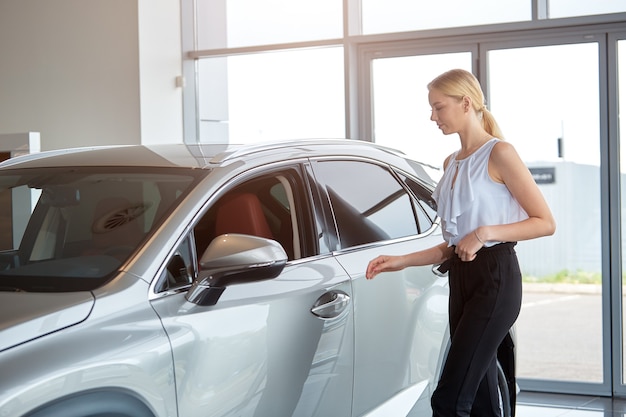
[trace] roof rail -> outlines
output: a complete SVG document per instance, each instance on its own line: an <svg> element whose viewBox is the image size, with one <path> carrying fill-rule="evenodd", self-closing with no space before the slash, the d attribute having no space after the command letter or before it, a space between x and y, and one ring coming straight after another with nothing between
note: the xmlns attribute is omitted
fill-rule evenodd
<svg viewBox="0 0 626 417"><path fill-rule="evenodd" d="M356 139L335 138L329 139L293 139L281 141L266 142L250 144L243 144L239 147L235 147L219 154L211 159L210 163L219 163L228 161L237 158L255 153L288 148L301 148L314 145L319 146L330 145L328 146L350 145L352 146L356 144L364 146L369 146L384 150L393 154L403 154L402 151L370 142Z"/></svg>

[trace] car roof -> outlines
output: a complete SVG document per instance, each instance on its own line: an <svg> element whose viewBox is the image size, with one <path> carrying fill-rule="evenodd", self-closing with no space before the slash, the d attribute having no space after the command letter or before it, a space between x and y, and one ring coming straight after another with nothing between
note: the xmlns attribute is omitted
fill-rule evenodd
<svg viewBox="0 0 626 417"><path fill-rule="evenodd" d="M280 141L242 145L232 144L181 144L145 145L127 145L88 147L48 151L15 157L0 164L0 169L82 166L127 166L209 168L228 163L235 160L261 158L266 155L271 155L275 160L277 155L282 155L281 159L298 156L306 157L314 154L374 156L384 154L391 154L401 155L401 152L369 142L347 139L304 139L300 140Z"/></svg>

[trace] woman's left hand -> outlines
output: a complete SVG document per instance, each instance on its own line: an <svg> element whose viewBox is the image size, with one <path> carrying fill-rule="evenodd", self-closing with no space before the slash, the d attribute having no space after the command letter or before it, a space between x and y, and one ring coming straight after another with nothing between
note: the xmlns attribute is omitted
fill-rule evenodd
<svg viewBox="0 0 626 417"><path fill-rule="evenodd" d="M478 235L474 232L468 234L459 241L455 248L455 252L461 261L468 262L473 261L476 257L476 253L485 245L479 239Z"/></svg>

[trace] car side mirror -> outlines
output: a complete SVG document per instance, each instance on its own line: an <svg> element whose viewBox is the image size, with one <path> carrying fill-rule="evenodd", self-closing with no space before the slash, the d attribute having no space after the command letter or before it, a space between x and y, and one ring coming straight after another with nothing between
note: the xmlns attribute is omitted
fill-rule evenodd
<svg viewBox="0 0 626 417"><path fill-rule="evenodd" d="M188 301L201 306L210 306L215 305L226 288L230 285L253 282L275 278L281 273L287 261L287 256L285 251L279 243L273 240L242 234L223 234L214 239L203 254L199 263L199 274L185 297Z"/></svg>

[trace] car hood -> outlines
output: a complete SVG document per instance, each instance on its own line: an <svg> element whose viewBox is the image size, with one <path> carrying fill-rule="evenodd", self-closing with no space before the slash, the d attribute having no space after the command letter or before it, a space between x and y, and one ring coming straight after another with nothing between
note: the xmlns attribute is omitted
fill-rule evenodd
<svg viewBox="0 0 626 417"><path fill-rule="evenodd" d="M89 292L57 293L0 292L0 351L36 338L76 324L86 319L94 306L94 296Z"/></svg>

